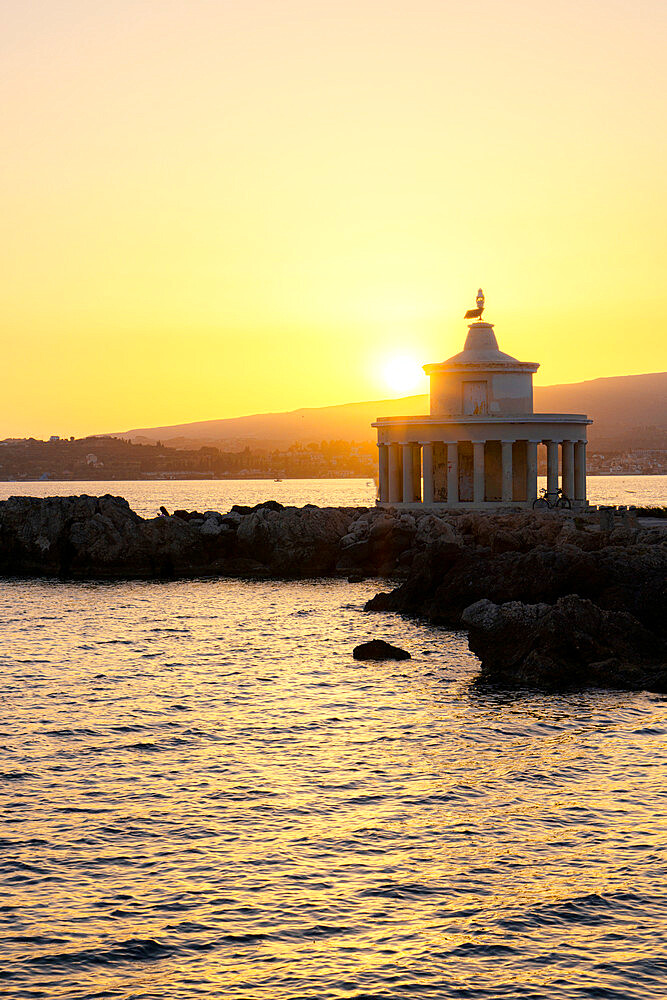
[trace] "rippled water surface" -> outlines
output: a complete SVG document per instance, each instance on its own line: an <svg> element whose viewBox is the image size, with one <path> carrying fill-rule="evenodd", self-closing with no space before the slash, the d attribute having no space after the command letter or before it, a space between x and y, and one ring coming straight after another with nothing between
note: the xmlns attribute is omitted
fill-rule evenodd
<svg viewBox="0 0 667 1000"><path fill-rule="evenodd" d="M275 481L265 480L209 480L181 481L165 480L135 481L0 482L0 500L14 495L31 496L78 495L83 493L97 495L108 493L125 497L136 512L145 517L155 517L161 504L171 511L178 508L227 511L234 503L252 505L273 498L287 505L301 506L310 503L320 506L371 506L375 504L376 484L372 479L290 479ZM667 504L667 475L638 476L588 476L587 481L588 498L592 504L643 505ZM546 486L546 477L538 477L538 488Z"/></svg>
<svg viewBox="0 0 667 1000"><path fill-rule="evenodd" d="M629 998L663 996L667 967L667 771L665 749L667 702L661 696L607 692L551 696L480 692L470 685L477 667L462 634L361 610L375 584L209 581L95 584L4 580L2 586L0 666L3 817L0 908L1 996L16 998L279 998L588 997ZM410 662L358 664L350 657L354 644L375 634L397 642L414 654Z"/></svg>

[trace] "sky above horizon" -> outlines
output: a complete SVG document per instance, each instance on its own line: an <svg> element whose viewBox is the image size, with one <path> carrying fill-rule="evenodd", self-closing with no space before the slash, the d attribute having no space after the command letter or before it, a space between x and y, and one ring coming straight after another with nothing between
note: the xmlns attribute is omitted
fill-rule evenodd
<svg viewBox="0 0 667 1000"><path fill-rule="evenodd" d="M467 331L463 318L481 284L502 351L541 363L536 385L667 369L665 284L667 215L665 122L667 9L662 1L498 0L336 0L94 0L5 0L0 13L0 55L3 67L2 262L0 283L4 384L0 400L0 437L87 434L426 392L427 378L412 376L418 365L442 360L460 350Z"/></svg>

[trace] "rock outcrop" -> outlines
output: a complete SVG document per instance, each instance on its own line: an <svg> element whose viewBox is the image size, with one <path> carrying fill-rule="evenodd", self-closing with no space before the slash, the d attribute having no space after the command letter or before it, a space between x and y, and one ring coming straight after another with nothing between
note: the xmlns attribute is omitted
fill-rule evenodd
<svg viewBox="0 0 667 1000"><path fill-rule="evenodd" d="M81 578L156 578L206 575L299 577L335 574L340 540L359 513L359 508L285 508L271 502L224 515L214 511L179 513L145 520L132 511L124 498L82 496L51 498L14 497L0 503L0 573Z"/></svg>
<svg viewBox="0 0 667 1000"><path fill-rule="evenodd" d="M339 554L340 538L345 535L357 511L349 508L320 508L314 507L274 509L263 507L241 518L237 531L237 551L240 556L257 560L266 567L271 575L325 576L334 574Z"/></svg>
<svg viewBox="0 0 667 1000"><path fill-rule="evenodd" d="M253 507L234 506L228 513L187 511L146 520L135 514L123 498L82 496L39 499L18 496L0 503L0 573L104 577L124 576L149 577L209 574L232 575L390 577L402 582L391 594L380 594L369 603L369 609L405 611L458 627L465 607L484 597L496 602L553 603L570 592L591 598L606 609L628 611L649 627L664 621L667 532L619 528L606 532L582 520L529 512L511 515L351 508L284 507L273 500Z"/></svg>
<svg viewBox="0 0 667 1000"><path fill-rule="evenodd" d="M464 544L463 539L446 515L436 515L425 512L412 513L380 509L365 510L349 525L347 533L340 541L340 554L337 566L339 572L347 575L361 573L368 576L408 575L417 555L429 549L444 553L450 551L458 553Z"/></svg>
<svg viewBox="0 0 667 1000"><path fill-rule="evenodd" d="M462 541L461 546L433 543L421 548L415 545L409 570L403 582L390 593L380 593L367 604L367 610L392 610L422 616L438 623L460 628L463 609L484 598L498 604L515 601L531 604L556 602L560 598L574 593L592 600L603 609L630 613L650 629L662 634L666 626L667 532L618 528L606 533L583 521L547 515L494 515L467 513L453 518L455 529Z"/></svg>
<svg viewBox="0 0 667 1000"><path fill-rule="evenodd" d="M560 688L571 684L665 691L665 641L667 637L667 533L656 529L645 530L624 526L605 531L585 519L533 514L493 515L472 512L446 515L454 535L435 536L422 547L417 527L404 579L391 593L380 593L365 605L368 610L398 611L457 628L468 628L470 649L482 658L481 679L508 686L531 685Z"/></svg>
<svg viewBox="0 0 667 1000"><path fill-rule="evenodd" d="M600 683L663 690L663 644L667 636L667 531L620 526L607 531L585 518L530 512L499 515L458 511L436 512L356 508L284 507L273 500L253 507L234 506L228 513L187 511L145 520L132 511L123 497L11 498L0 503L0 573L81 578L161 578L209 575L258 578L302 578L340 575L352 580L375 576L394 578L398 585L389 593L380 593L366 604L367 609L400 611L454 627L469 627L471 648L483 658L482 677L508 683Z"/></svg>
<svg viewBox="0 0 667 1000"><path fill-rule="evenodd" d="M353 658L360 661L368 660L373 661L398 660L396 661L411 659L410 653L381 639L374 639L356 646L353 650Z"/></svg>
<svg viewBox="0 0 667 1000"><path fill-rule="evenodd" d="M558 689L571 686L586 687L613 687L667 692L667 643L648 630L635 618L627 613L604 611L589 600L572 595L558 599L554 605L511 602L500 605L484 599L463 610L462 623L469 631L469 647L481 660L480 683L490 683L513 687L522 686Z"/></svg>

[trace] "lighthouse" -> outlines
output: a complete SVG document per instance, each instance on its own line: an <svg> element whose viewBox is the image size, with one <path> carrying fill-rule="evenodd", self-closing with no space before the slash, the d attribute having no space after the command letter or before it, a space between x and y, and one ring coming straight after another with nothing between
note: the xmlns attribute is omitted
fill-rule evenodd
<svg viewBox="0 0 667 1000"><path fill-rule="evenodd" d="M587 427L592 421L584 414L535 413L533 406L533 376L539 367L538 362L520 361L500 350L493 324L482 319L484 296L481 288L476 297L477 308L466 313L466 318L472 318L462 351L442 362L423 365L430 380L430 413L422 416L378 418L372 425L377 431L379 471L379 504L388 506L423 505L448 508L499 509L506 507L531 507L537 496L538 447L546 448L547 495L555 500L559 486L574 508L586 507L586 457Z"/></svg>

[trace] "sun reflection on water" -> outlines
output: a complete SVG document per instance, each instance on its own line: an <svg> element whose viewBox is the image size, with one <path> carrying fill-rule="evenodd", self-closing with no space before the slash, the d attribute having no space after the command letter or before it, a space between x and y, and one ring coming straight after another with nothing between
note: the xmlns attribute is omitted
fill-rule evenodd
<svg viewBox="0 0 667 1000"><path fill-rule="evenodd" d="M0 661L4 717L3 847L0 925L14 995L79 998L96 996L185 998L388 997L589 996L591 987L621 990L623 997L644 996L659 982L663 960L656 952L665 930L665 699L610 691L554 696L484 692L469 685L477 666L462 635L387 615L369 617L361 609L376 584L197 581L161 584L70 584L6 581ZM354 643L381 634L413 652L408 662L359 664L349 656Z"/></svg>

